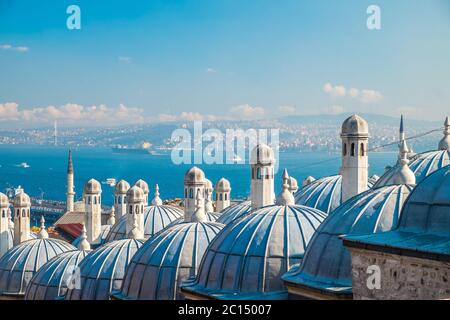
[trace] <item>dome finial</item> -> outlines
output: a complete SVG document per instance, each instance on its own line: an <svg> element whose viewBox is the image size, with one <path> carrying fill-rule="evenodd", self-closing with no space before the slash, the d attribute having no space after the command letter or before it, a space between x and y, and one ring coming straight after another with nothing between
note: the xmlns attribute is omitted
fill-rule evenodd
<svg viewBox="0 0 450 320"><path fill-rule="evenodd" d="M137 217L136 214L133 214L133 227L131 231L129 232L128 237L130 239L138 240L144 238L141 230L139 229L137 221Z"/></svg>
<svg viewBox="0 0 450 320"><path fill-rule="evenodd" d="M113 225L114 225L116 221L115 216L115 208L114 205L111 209L111 211L107 221L107 224L112 226Z"/></svg>
<svg viewBox="0 0 450 320"><path fill-rule="evenodd" d="M295 203L295 199L292 193L289 189L289 177L287 169L284 169L283 175L282 177L283 181L282 190L276 200L276 204L281 206L294 205Z"/></svg>
<svg viewBox="0 0 450 320"><path fill-rule="evenodd" d="M444 135L443 139L439 142L439 150L446 150L450 151L450 120L448 116L447 115L444 125L444 132L443 130Z"/></svg>
<svg viewBox="0 0 450 320"><path fill-rule="evenodd" d="M191 219L192 222L197 222L201 223L206 221L205 209L203 205L203 199L200 194L200 192L197 192L196 199L195 207L195 211Z"/></svg>
<svg viewBox="0 0 450 320"><path fill-rule="evenodd" d="M81 239L79 245L78 244L78 249L81 251L87 251L91 250L91 248L90 244L87 239L87 231L85 225L83 224L82 232L80 238Z"/></svg>
<svg viewBox="0 0 450 320"><path fill-rule="evenodd" d="M151 203L151 204L155 206L159 206L163 204L163 203L160 197L159 186L160 185L156 184L155 189L154 197Z"/></svg>
<svg viewBox="0 0 450 320"><path fill-rule="evenodd" d="M42 214L40 221L41 226L40 224L41 229L39 233L38 234L38 238L41 239L46 239L48 238L48 234L45 228L45 220L43 215Z"/></svg>
<svg viewBox="0 0 450 320"><path fill-rule="evenodd" d="M402 140L400 147L399 164L400 166L397 171L393 177L393 183L395 184L416 185L416 178L414 173L407 164L409 164L408 153L409 150L405 140Z"/></svg>

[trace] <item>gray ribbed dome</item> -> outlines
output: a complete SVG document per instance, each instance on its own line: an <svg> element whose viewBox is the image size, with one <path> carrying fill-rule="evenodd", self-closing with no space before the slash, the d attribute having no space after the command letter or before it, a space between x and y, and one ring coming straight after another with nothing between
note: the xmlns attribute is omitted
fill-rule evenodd
<svg viewBox="0 0 450 320"><path fill-rule="evenodd" d="M244 201L226 208L221 212L221 216L217 219L217 222L224 224L228 224L235 220L248 213L251 211L251 201Z"/></svg>
<svg viewBox="0 0 450 320"><path fill-rule="evenodd" d="M65 295L72 276L74 273L75 269L88 253L88 251L80 251L76 250L63 253L52 259L42 266L36 274L32 278L26 289L25 300L53 300L58 297Z"/></svg>
<svg viewBox="0 0 450 320"><path fill-rule="evenodd" d="M38 239L25 241L6 252L0 259L0 295L23 295L28 284L34 274L46 263L55 256L67 251L76 250L76 248L70 244L61 240L48 238L44 239Z"/></svg>
<svg viewBox="0 0 450 320"><path fill-rule="evenodd" d="M148 183L141 179L139 180L135 183L135 186L139 187L140 188L141 188L145 195L149 194L149 188Z"/></svg>
<svg viewBox="0 0 450 320"><path fill-rule="evenodd" d="M344 121L342 125L341 132L342 135L362 135L360 134L368 135L369 131L369 127L367 121L361 117L355 114L351 116Z"/></svg>
<svg viewBox="0 0 450 320"><path fill-rule="evenodd" d="M216 222L221 216L221 214L216 212L208 212L204 215L206 215L206 221L209 222Z"/></svg>
<svg viewBox="0 0 450 320"><path fill-rule="evenodd" d="M275 299L286 298L287 292L281 280L281 276L292 266L301 262L306 248L315 231L327 215L316 209L296 205L282 206L273 205L256 210L246 216L227 225L220 234L216 237L208 248L196 279L182 286L183 290L199 296L206 296L217 299L261 299L268 298Z"/></svg>
<svg viewBox="0 0 450 320"><path fill-rule="evenodd" d="M168 226L175 221L181 219L184 215L183 211L179 208L173 206L167 205L160 206L149 206L144 209L144 238L147 239L151 237ZM127 219L127 215L121 217L111 229L106 239L106 242L109 242L117 240L126 239L127 238L126 229Z"/></svg>
<svg viewBox="0 0 450 320"><path fill-rule="evenodd" d="M91 179L85 184L84 189L84 193L87 194L97 194L101 193L101 183L94 179Z"/></svg>
<svg viewBox="0 0 450 320"><path fill-rule="evenodd" d="M450 164L450 150L439 150L437 151L432 151L419 154L413 156L410 160L409 167L414 173L416 177L416 183L418 184L428 176L437 170ZM393 184L393 179L398 169L398 164L390 169L378 180L374 186L374 188L380 187Z"/></svg>
<svg viewBox="0 0 450 320"><path fill-rule="evenodd" d="M136 252L143 244L144 240L126 239L107 243L90 253L79 265L81 276L81 289L68 289L66 296L66 300L110 300L110 292L120 289L124 277L125 271L131 259Z"/></svg>
<svg viewBox="0 0 450 320"><path fill-rule="evenodd" d="M127 181L123 180L121 180L116 184L114 193L117 194L126 194L129 189L130 189L130 185Z"/></svg>
<svg viewBox="0 0 450 320"><path fill-rule="evenodd" d="M178 288L182 281L190 277L195 276L205 251L210 242L219 232L224 225L209 222L203 223L193 223L189 222L176 225L163 231L150 240L146 242L142 248L135 254L127 270L122 289L113 296L122 299L155 300L164 300L181 299L182 297L178 292Z"/></svg>
<svg viewBox="0 0 450 320"><path fill-rule="evenodd" d="M301 266L293 268L282 278L293 286L298 284L322 291L328 290L343 293L351 290L351 258L340 237L344 235L355 234L369 234L389 231L397 226L403 204L411 191L411 186L401 185L397 186L389 186L376 189L372 189L352 198L331 213L319 228L310 243Z"/></svg>
<svg viewBox="0 0 450 320"><path fill-rule="evenodd" d="M256 164L267 165L274 164L276 160L275 161L275 157L273 149L269 146L265 144L261 143L260 143L252 150L250 160L250 164Z"/></svg>
<svg viewBox="0 0 450 320"><path fill-rule="evenodd" d="M14 227L10 228L9 227L8 238L8 249L9 249L13 248L14 244ZM37 235L33 232L30 232L30 240L33 239L37 239Z"/></svg>

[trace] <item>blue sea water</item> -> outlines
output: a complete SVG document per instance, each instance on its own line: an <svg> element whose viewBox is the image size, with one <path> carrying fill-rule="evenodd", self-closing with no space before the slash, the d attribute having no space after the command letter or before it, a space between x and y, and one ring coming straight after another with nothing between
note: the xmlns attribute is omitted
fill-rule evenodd
<svg viewBox="0 0 450 320"><path fill-rule="evenodd" d="M125 179L131 184L141 178L148 182L152 193L155 183L159 184L162 199L169 199L182 196L184 172L189 169L190 165L177 165L173 164L169 155L119 154L105 148L82 148L73 150L73 154L75 177L75 190L77 198L81 197L84 183L92 177L101 182L108 178ZM30 196L38 197L42 196L46 199L65 201L68 148L61 147L10 145L2 145L0 149L0 191L5 192L6 188L21 185ZM280 157L280 164L276 179L276 191L280 190L282 168L287 168L290 175L298 179L299 185L306 176L311 175L317 178L338 173L341 162L339 154L287 152L281 152ZM207 177L214 183L223 176L231 181L233 198L244 198L250 193L250 170L248 165L235 165L200 165ZM397 153L371 153L369 156L370 174L382 174L386 165L391 165L396 162ZM113 201L113 188L103 183L103 203L110 205ZM25 161L31 167L25 168L17 166Z"/></svg>

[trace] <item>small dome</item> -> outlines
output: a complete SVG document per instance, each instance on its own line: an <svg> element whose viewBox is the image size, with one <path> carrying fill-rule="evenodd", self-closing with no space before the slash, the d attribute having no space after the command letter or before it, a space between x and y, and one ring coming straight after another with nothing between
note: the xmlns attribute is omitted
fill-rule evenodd
<svg viewBox="0 0 450 320"><path fill-rule="evenodd" d="M121 180L116 184L115 189L115 193L118 194L126 194L127 192L130 188L130 184L128 182L124 180Z"/></svg>
<svg viewBox="0 0 450 320"><path fill-rule="evenodd" d="M101 193L101 185L97 180L93 179L91 179L85 184L84 189L84 193L87 194L97 194Z"/></svg>
<svg viewBox="0 0 450 320"><path fill-rule="evenodd" d="M247 214L251 211L252 207L251 205L251 201L244 201L237 204L230 206L226 208L221 212L221 216L218 218L217 222L221 223L226 225L239 218Z"/></svg>
<svg viewBox="0 0 450 320"><path fill-rule="evenodd" d="M125 273L126 268L134 254L143 244L144 240L126 239L107 243L91 252L87 257L82 260L79 266L81 278L80 288L69 289L65 297L66 300L109 300L111 291L120 290Z"/></svg>
<svg viewBox="0 0 450 320"><path fill-rule="evenodd" d="M341 239L341 235L369 234L389 231L397 226L403 204L412 190L411 186L401 185L397 186L391 186L375 189L371 189L352 198L344 203L325 219L310 242L303 261L299 267L295 267L282 278L292 286L301 285L318 290L329 290L342 293L351 291L351 259L350 254L344 246Z"/></svg>
<svg viewBox="0 0 450 320"><path fill-rule="evenodd" d="M308 206L309 207L318 209L326 213L330 213L341 204L342 192L342 176L340 175L325 177L314 181L303 187L295 193L296 204Z"/></svg>
<svg viewBox="0 0 450 320"><path fill-rule="evenodd" d="M297 180L293 177L289 177L289 188L290 192L294 193L298 191L298 184Z"/></svg>
<svg viewBox="0 0 450 320"><path fill-rule="evenodd" d="M206 179L203 170L197 167L192 167L192 168L188 170L185 174L184 181L185 184L204 184Z"/></svg>
<svg viewBox="0 0 450 320"><path fill-rule="evenodd" d="M317 180L314 177L310 176L308 176L308 177L304 179L302 183L302 187L304 187L310 184L315 181Z"/></svg>
<svg viewBox="0 0 450 320"><path fill-rule="evenodd" d="M145 201L145 195L143 189L142 189L136 185L135 185L128 190L126 194L127 202L127 203L132 204L143 202Z"/></svg>
<svg viewBox="0 0 450 320"><path fill-rule="evenodd" d="M121 290L113 295L117 298L127 300L165 300L182 299L182 297L178 292L178 288L183 281L191 277L195 276L206 249L211 241L219 232L224 226L220 224L207 222L208 223L182 223L174 226L163 231L147 242L142 247L135 255L129 265Z"/></svg>
<svg viewBox="0 0 450 320"><path fill-rule="evenodd" d="M446 166L450 164L450 150L439 150L437 151L431 151L417 154L410 158L409 167L415 175L416 179L416 183L418 184L422 181L428 176L437 170ZM395 184L393 179L399 169L400 165L399 163L393 167L389 168L375 184L372 188L376 188L385 186Z"/></svg>
<svg viewBox="0 0 450 320"><path fill-rule="evenodd" d="M74 270L85 257L88 253L88 251L80 251L76 250L63 253L55 257L42 266L30 281L26 289L24 300L54 300L58 297L63 296L67 293L68 287L67 285L72 277Z"/></svg>
<svg viewBox="0 0 450 320"><path fill-rule="evenodd" d="M256 164L267 165L273 165L275 162L275 158L273 150L271 147L265 144L261 143L262 144L259 144L253 149L251 153L250 164L252 165Z"/></svg>
<svg viewBox="0 0 450 320"><path fill-rule="evenodd" d="M287 292L280 277L294 265L301 262L307 245L314 233L326 216L322 211L302 206L280 206L274 205L255 210L250 214L227 225L210 244L201 263L198 275L196 279L185 283L182 287L184 292L188 292L200 296L207 296L218 299L242 299L257 300L266 298L273 299L287 298Z"/></svg>
<svg viewBox="0 0 450 320"><path fill-rule="evenodd" d="M0 194L0 207L5 208L5 207L9 207L10 204L9 199L5 194L1 193Z"/></svg>
<svg viewBox="0 0 450 320"><path fill-rule="evenodd" d="M145 195L149 194L149 188L148 183L141 179L139 180L135 183L135 187L136 186L142 189Z"/></svg>
<svg viewBox="0 0 450 320"><path fill-rule="evenodd" d="M46 263L55 256L68 251L76 250L76 248L68 243L60 240L48 238L46 239L38 239L25 241L14 247L5 253L0 259L0 295L13 296L20 296L25 294L25 290L32 276Z"/></svg>
<svg viewBox="0 0 450 320"><path fill-rule="evenodd" d="M14 197L13 204L16 207L22 207L31 206L31 202L30 198L26 193L22 192L20 193L19 193Z"/></svg>
<svg viewBox="0 0 450 320"><path fill-rule="evenodd" d="M184 216L184 212L180 208L168 205L163 205L161 206L149 206L144 209L144 238L147 239L153 237L157 233L162 230L166 228L175 221L182 221ZM106 242L110 242L112 241L126 239L128 235L126 233L127 217L126 215L121 217L111 229L107 237Z"/></svg>
<svg viewBox="0 0 450 320"><path fill-rule="evenodd" d="M231 190L231 185L229 181L230 180L224 179L226 178L222 178L216 183L215 190L217 192L230 192Z"/></svg>
<svg viewBox="0 0 450 320"><path fill-rule="evenodd" d="M362 136L360 135L367 136L369 135L369 127L367 121L365 120L361 117L355 114L345 120L342 125L341 134L343 136L351 136L355 135Z"/></svg>
<svg viewBox="0 0 450 320"><path fill-rule="evenodd" d="M210 180L206 178L205 181L206 181L205 184L205 188L208 190L213 190L213 186L211 181Z"/></svg>

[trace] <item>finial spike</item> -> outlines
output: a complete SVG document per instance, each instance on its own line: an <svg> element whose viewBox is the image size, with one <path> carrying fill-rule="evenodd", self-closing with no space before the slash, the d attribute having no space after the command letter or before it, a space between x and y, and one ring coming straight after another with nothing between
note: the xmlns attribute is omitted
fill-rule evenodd
<svg viewBox="0 0 450 320"><path fill-rule="evenodd" d="M38 238L41 239L46 239L48 238L48 234L45 228L45 220L43 215L42 215L40 220L41 228L40 232L38 234Z"/></svg>
<svg viewBox="0 0 450 320"><path fill-rule="evenodd" d="M91 250L91 248L90 244L87 239L87 231L85 225L83 224L82 232L80 238L80 242L78 246L78 249L81 251L87 251Z"/></svg>

